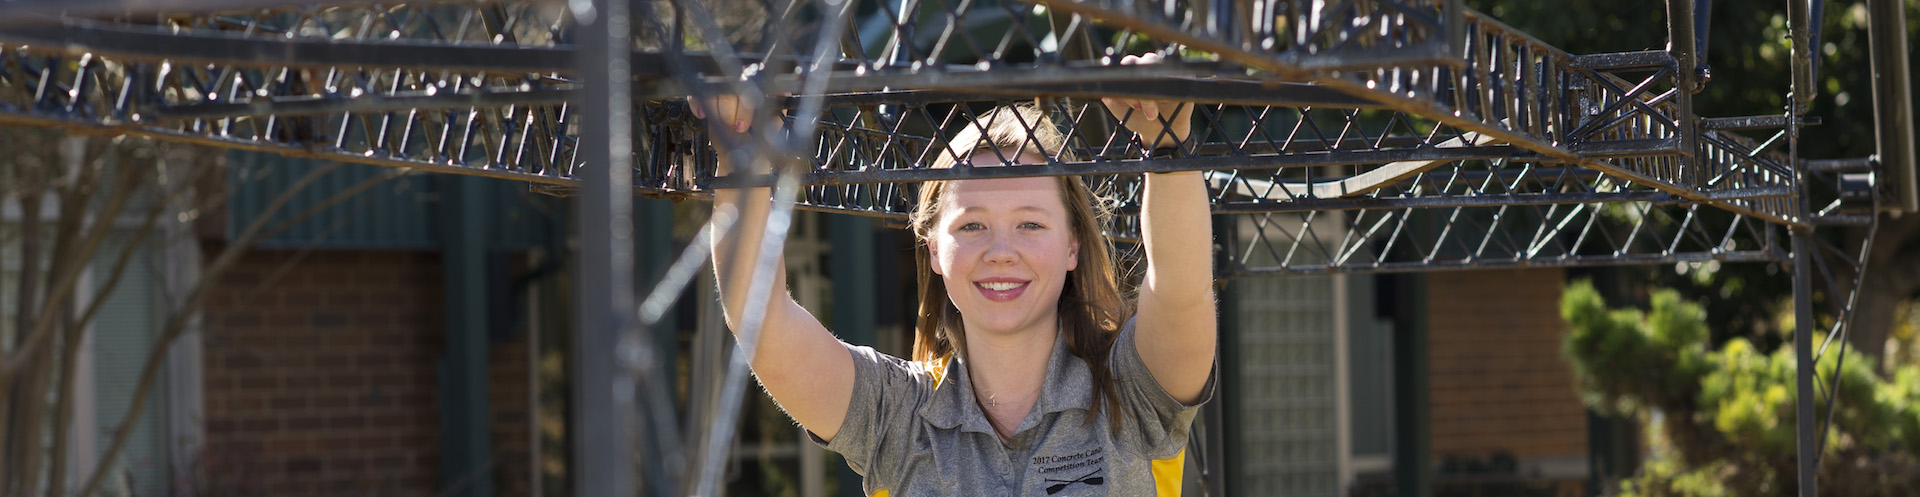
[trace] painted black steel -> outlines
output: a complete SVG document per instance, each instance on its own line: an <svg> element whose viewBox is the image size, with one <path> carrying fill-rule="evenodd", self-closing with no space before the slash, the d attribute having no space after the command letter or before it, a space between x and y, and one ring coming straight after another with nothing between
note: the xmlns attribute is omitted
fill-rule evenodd
<svg viewBox="0 0 1920 497"><path fill-rule="evenodd" d="M584 134L594 146L584 147L582 177L592 177L581 190L576 228L580 241L575 302L576 325L572 346L573 379L571 430L573 496L635 496L641 479L654 496L672 495L671 478L659 456L636 462L633 447L649 447L635 437L665 435L641 428L635 395L639 390L636 368L653 352L639 336L630 308L634 302L630 177L626 172L632 156L627 66L619 60L630 38L629 11L624 0L598 0L572 14L582 19L584 43L577 62L584 70ZM636 463L643 463L647 474L636 479Z"/></svg>
<svg viewBox="0 0 1920 497"><path fill-rule="evenodd" d="M1700 124L1702 128L1710 130L1745 131L1771 129L1779 129L1787 127L1787 118L1783 115L1769 115L1767 116L1751 116L1716 118L1702 118ZM1800 116L1800 126L1812 126L1820 124L1821 119L1817 116Z"/></svg>
<svg viewBox="0 0 1920 497"><path fill-rule="evenodd" d="M1822 451L1816 431L1819 425L1815 418L1815 393L1814 384L1817 368L1813 352L1812 321L1816 318L1813 312L1811 282L1812 278L1813 252L1812 231L1807 228L1795 228L1792 234L1794 309L1795 321L1792 346L1795 358L1796 467L1797 495L1801 497L1815 497L1819 494L1816 483L1818 454Z"/></svg>
<svg viewBox="0 0 1920 497"><path fill-rule="evenodd" d="M139 59L276 67L316 67L349 66L414 68L425 67L470 71L487 70L511 72L555 72L572 70L570 51L551 47L413 40L352 41L306 38L274 38L202 31L181 33L158 26L109 26L93 22L72 20L59 27L15 28L0 30L0 41L23 45L43 46L72 54L93 53Z"/></svg>
<svg viewBox="0 0 1920 497"><path fill-rule="evenodd" d="M1916 158L1909 52L1911 48L1906 37L1906 5L1898 0L1869 0L1868 5L1870 55L1873 73L1876 144L1876 154L1884 168L1884 181L1889 199L1885 208L1908 213L1920 212L1920 166Z"/></svg>
<svg viewBox="0 0 1920 497"><path fill-rule="evenodd" d="M1676 60L1671 52L1654 50L1650 51L1624 52L1601 54L1583 55L1575 57L1569 66L1574 69L1632 70L1634 69L1649 70L1670 67L1676 65Z"/></svg>
<svg viewBox="0 0 1920 497"><path fill-rule="evenodd" d="M0 3L0 26L28 26L54 24L69 16L122 15L133 13L149 13L293 7L298 6L354 5L363 4L365 0L9 0Z"/></svg>

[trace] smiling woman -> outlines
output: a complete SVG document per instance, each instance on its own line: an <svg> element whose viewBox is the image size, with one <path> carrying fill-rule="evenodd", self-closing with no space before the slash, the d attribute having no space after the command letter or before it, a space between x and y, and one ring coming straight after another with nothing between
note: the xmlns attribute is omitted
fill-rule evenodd
<svg viewBox="0 0 1920 497"><path fill-rule="evenodd" d="M910 220L917 239L921 299L912 361L842 343L785 292L784 270L777 269L758 346L752 365L763 386L793 418L864 477L864 490L871 495L1177 495L1187 434L1198 407L1210 396L1216 332L1207 196L1198 171L1147 175L1141 227L1147 262L1136 301L1124 298L1107 237L1104 205L1078 176L1051 176L930 182L922 185ZM1071 158L1059 131L1034 107L1002 107L983 115L951 140L934 167L1023 167ZM1107 108L1146 143L1170 146L1186 141L1190 104L1108 99ZM743 198L770 196L766 188L716 191L715 215L740 215L734 230L713 243L757 245L767 219L766 202L745 203ZM716 248L715 266L730 326L745 313L748 260L722 258ZM719 133L749 133L738 116L752 114L734 98L694 103L700 115L716 118Z"/></svg>
<svg viewBox="0 0 1920 497"><path fill-rule="evenodd" d="M1015 373L976 375L974 388L988 400L989 419L1002 437L1007 437L1031 405L1044 371L1036 368L1045 362L1017 356L1048 350L1055 333L1071 353L1087 363L1092 381L1090 415L1117 412L1111 371L1105 367L1115 331L1132 310L1120 294L1110 245L1100 231L1107 214L1105 206L1078 177L1061 176L932 182L922 185L910 223L925 250L917 255L921 297L913 359L926 363L939 364L970 346L995 351L967 356L987 369ZM1043 113L1031 107L998 107L955 135L934 167L954 167L961 158L972 168L1044 164L1050 156L1073 161L1061 135ZM1123 419L1112 415L1108 423L1116 428ZM1008 371L1024 364L1034 372ZM978 328L980 335L970 338L968 330ZM1088 270L1075 272L1083 260Z"/></svg>

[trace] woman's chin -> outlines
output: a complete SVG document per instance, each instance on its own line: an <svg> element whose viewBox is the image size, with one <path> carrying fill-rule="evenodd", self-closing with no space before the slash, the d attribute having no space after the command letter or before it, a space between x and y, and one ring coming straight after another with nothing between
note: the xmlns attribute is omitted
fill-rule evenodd
<svg viewBox="0 0 1920 497"><path fill-rule="evenodd" d="M1037 329L1042 328L1030 321L1014 317L999 319L991 318L966 323L968 334L978 336L1013 336L1029 329Z"/></svg>

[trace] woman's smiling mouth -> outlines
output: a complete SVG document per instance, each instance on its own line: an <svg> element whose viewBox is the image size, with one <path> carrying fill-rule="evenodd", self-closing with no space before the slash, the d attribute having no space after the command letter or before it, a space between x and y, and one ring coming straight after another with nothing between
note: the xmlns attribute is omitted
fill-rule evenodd
<svg viewBox="0 0 1920 497"><path fill-rule="evenodd" d="M1028 285L1028 281L994 279L994 280L975 282L976 286L987 299L998 302L1004 302L1013 300L1019 297Z"/></svg>

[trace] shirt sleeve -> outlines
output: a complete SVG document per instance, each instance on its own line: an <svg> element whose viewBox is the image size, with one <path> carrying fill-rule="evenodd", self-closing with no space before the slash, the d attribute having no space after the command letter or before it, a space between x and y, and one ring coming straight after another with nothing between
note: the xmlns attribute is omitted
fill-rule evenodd
<svg viewBox="0 0 1920 497"><path fill-rule="evenodd" d="M1187 442L1191 425L1201 406L1211 399L1214 389L1215 373L1211 372L1198 400L1191 405L1182 404L1162 388L1145 364L1136 345L1135 320L1129 319L1123 326L1110 354L1110 365L1118 382L1115 388L1126 415L1122 421L1129 428L1120 431L1138 439L1132 440L1147 458L1158 459L1170 457L1182 450Z"/></svg>
<svg viewBox="0 0 1920 497"><path fill-rule="evenodd" d="M842 455L852 470L871 479L872 464L891 446L904 442L911 432L919 409L931 396L931 376L922 365L878 352L870 347L846 344L855 368L854 388L842 425L832 441L826 441L809 431L808 436L816 444Z"/></svg>

